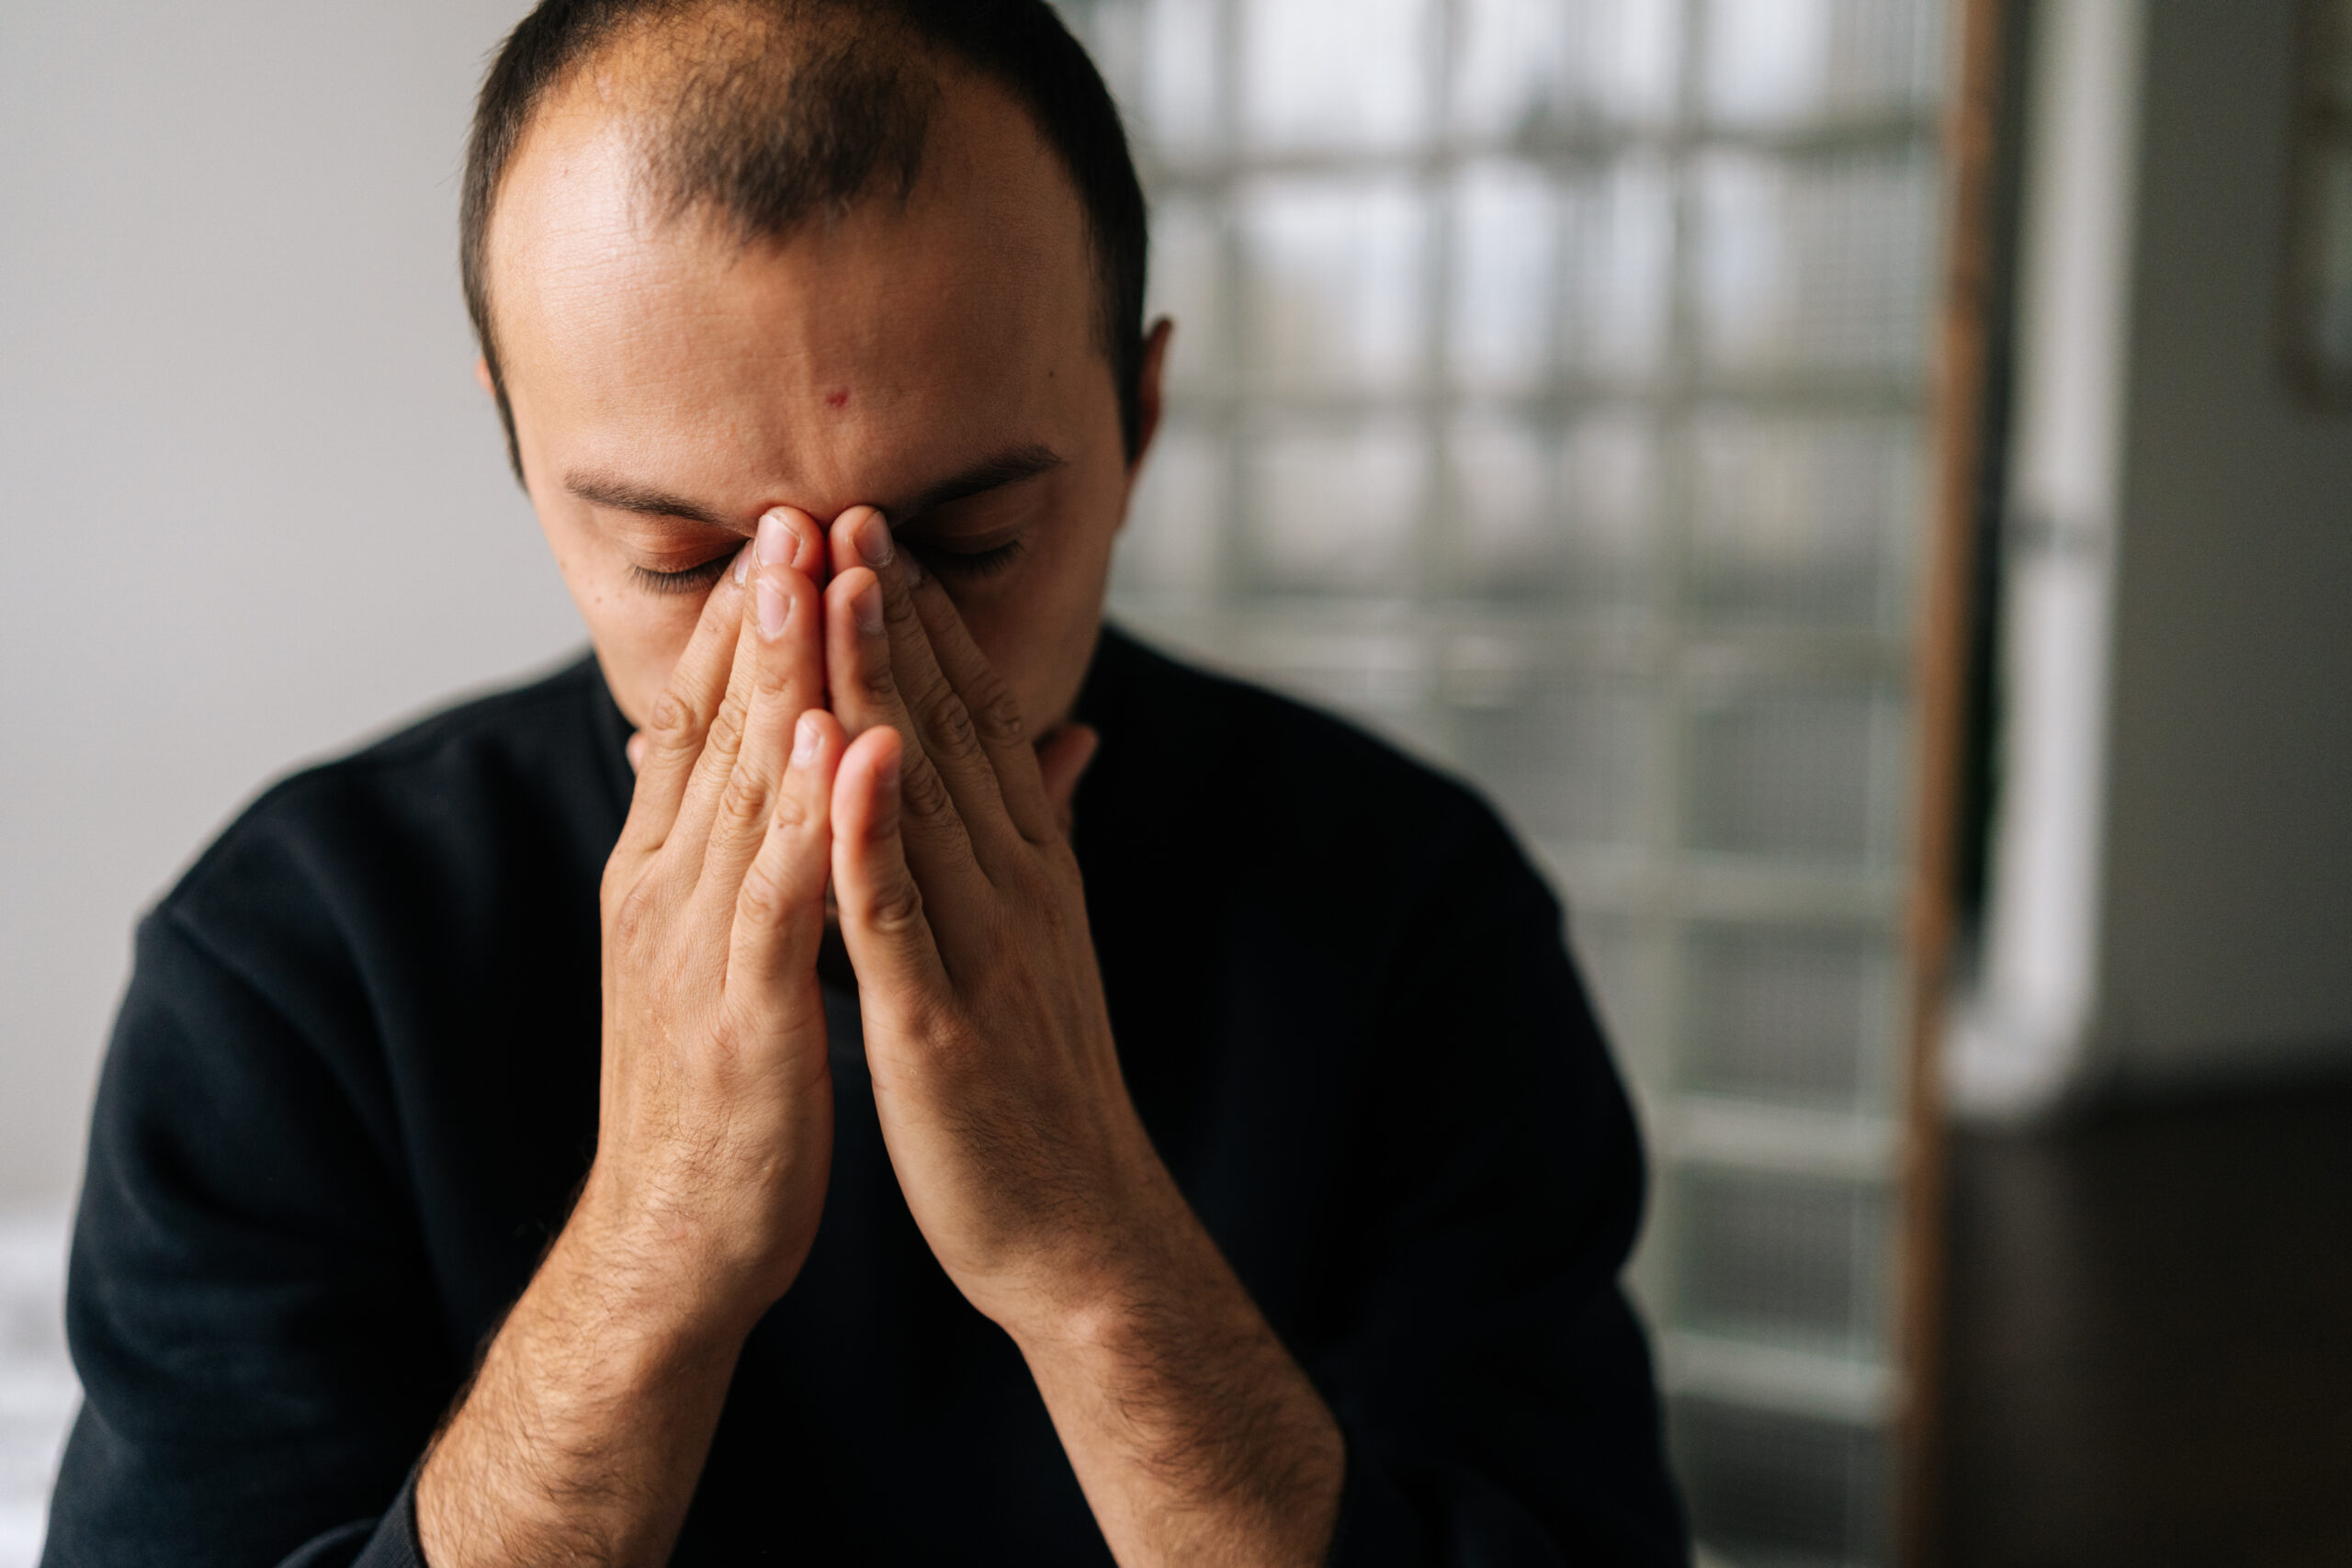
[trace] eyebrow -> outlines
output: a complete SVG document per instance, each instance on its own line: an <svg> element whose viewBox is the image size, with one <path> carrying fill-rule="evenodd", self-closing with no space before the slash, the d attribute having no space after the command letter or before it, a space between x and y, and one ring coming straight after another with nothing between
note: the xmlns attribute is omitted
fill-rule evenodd
<svg viewBox="0 0 2352 1568"><path fill-rule="evenodd" d="M566 474L566 488L573 494L594 504L615 510L652 516L678 518L723 528L731 526L731 520L716 509L657 488L645 486L597 470L575 470Z"/></svg>
<svg viewBox="0 0 2352 1568"><path fill-rule="evenodd" d="M1066 459L1042 444L1030 444L1004 450L924 491L901 508L889 513L892 523L910 522L930 511L962 499L1009 486L1063 467Z"/></svg>
<svg viewBox="0 0 2352 1568"><path fill-rule="evenodd" d="M888 513L894 524L908 522L936 507L1019 482L1062 467L1067 460L1045 445L1033 443L1003 450L929 488ZM639 514L684 520L720 528L736 527L735 520L721 510L680 495L594 468L569 472L564 482L572 494L599 506Z"/></svg>

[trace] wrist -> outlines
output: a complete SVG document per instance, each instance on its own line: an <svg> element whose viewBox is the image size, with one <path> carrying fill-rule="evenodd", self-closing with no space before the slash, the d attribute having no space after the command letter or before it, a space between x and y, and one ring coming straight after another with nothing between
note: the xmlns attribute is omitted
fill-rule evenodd
<svg viewBox="0 0 2352 1568"><path fill-rule="evenodd" d="M707 1228L662 1205L641 1202L600 1166L593 1170L548 1261L579 1277L614 1320L648 1344L689 1355L712 1348L733 1349L790 1283L799 1259L780 1269L773 1259L747 1259L711 1239Z"/></svg>
<svg viewBox="0 0 2352 1568"><path fill-rule="evenodd" d="M1117 1355L1166 1333L1176 1319L1212 1302L1225 1270L1214 1243L1164 1175L1165 1193L1130 1206L1094 1233L1071 1244L1026 1280L998 1321L1026 1355L1087 1358L1106 1353Z"/></svg>

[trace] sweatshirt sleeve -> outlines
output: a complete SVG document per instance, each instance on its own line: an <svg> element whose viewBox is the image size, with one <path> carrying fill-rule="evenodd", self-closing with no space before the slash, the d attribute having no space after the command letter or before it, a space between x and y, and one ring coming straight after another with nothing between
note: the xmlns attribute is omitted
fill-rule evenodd
<svg viewBox="0 0 2352 1568"><path fill-rule="evenodd" d="M368 1011L355 982L340 996L334 964L317 964L318 995L293 995L168 902L141 925L133 973L101 1077L68 1277L67 1334L85 1393L55 1485L45 1564L392 1564L419 1562L405 1482L465 1369L429 1295L431 1276L401 1172L397 1122L389 1089L368 1070Z"/></svg>
<svg viewBox="0 0 2352 1568"><path fill-rule="evenodd" d="M1348 1440L1348 1476L1331 1562L1338 1568L1418 1568L1421 1565L1680 1564L1690 1561L1683 1517L1666 1465L1647 1342L1618 1283L1643 1204L1643 1161L1630 1109L1563 938L1559 908L1498 823L1485 811L1452 849L1399 942L1381 1014L1387 1020L1370 1145L1382 1168L1363 1284L1351 1325L1313 1371Z"/></svg>

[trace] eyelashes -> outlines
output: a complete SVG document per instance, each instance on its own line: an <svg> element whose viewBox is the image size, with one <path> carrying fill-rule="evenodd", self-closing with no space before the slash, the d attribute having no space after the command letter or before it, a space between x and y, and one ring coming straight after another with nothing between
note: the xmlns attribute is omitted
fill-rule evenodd
<svg viewBox="0 0 2352 1568"><path fill-rule="evenodd" d="M933 543L907 542L927 569L950 581L979 581L999 575L1016 563L1024 551L1023 542L1018 539L980 550L956 550ZM675 570L657 570L632 564L628 569L633 583L641 591L660 596L682 596L707 591L720 579L739 552L731 547L697 565Z"/></svg>
<svg viewBox="0 0 2352 1568"><path fill-rule="evenodd" d="M739 550L730 548L696 566L672 571L659 571L634 565L628 568L632 580L641 590L659 595L683 595L707 590L717 581L735 558Z"/></svg>
<svg viewBox="0 0 2352 1568"><path fill-rule="evenodd" d="M978 581L995 576L1013 566L1024 550L1023 540L1015 539L991 547L968 551L947 548L934 543L913 542L910 545L926 567L944 578Z"/></svg>

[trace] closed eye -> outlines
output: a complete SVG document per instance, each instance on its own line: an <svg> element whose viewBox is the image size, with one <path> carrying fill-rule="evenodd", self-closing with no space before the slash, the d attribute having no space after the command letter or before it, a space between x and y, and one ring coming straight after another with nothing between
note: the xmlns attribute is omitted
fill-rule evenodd
<svg viewBox="0 0 2352 1568"><path fill-rule="evenodd" d="M707 590L719 579L741 548L739 544L697 565L675 570L662 571L634 565L629 569L632 579L639 588L657 594L684 595Z"/></svg>
<svg viewBox="0 0 2352 1568"><path fill-rule="evenodd" d="M925 567L944 578L978 581L997 575L1013 566L1024 550L1023 541L1016 538L997 546L975 550L959 549L935 541L908 541Z"/></svg>

